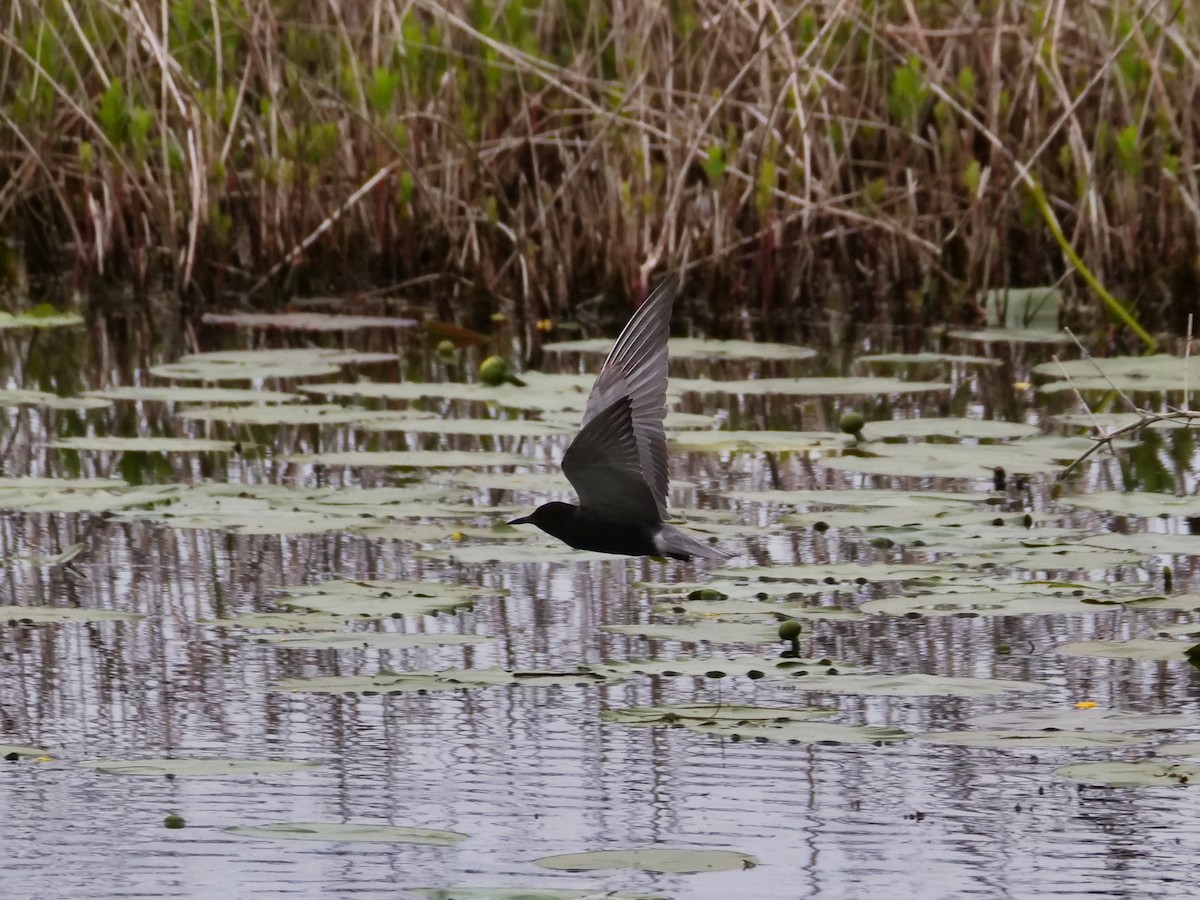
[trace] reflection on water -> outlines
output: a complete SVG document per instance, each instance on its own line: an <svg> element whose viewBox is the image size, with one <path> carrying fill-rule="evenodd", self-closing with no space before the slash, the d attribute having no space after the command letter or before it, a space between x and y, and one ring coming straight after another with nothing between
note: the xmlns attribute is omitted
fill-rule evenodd
<svg viewBox="0 0 1200 900"><path fill-rule="evenodd" d="M1184 663L1062 657L1053 648L1070 640L1130 638L1187 615L1106 610L1087 615L888 617L805 621L803 653L891 672L1035 681L1048 691L999 697L839 695L804 691L802 680L643 678L585 686L511 687L387 696L284 694L267 690L281 679L456 667L559 671L615 659L728 654L728 647L681 644L601 631L602 626L650 621L653 598L640 583L706 580L702 565L564 555L549 562L459 562L454 539L416 543L346 534L242 535L89 514L6 512L0 518L0 558L53 553L80 542L85 550L70 566L0 568L0 604L135 611L140 621L0 627L0 742L45 747L53 760L0 763L0 845L6 849L0 891L5 897L397 896L402 886L526 886L639 892L687 898L913 896L1165 896L1189 891L1200 835L1185 789L1116 789L1078 785L1053 774L1067 762L1145 756L1142 750L976 749L909 741L884 746L779 744L601 723L603 708L678 703L831 706L839 723L896 726L910 733L954 729L973 715L1092 701L1105 708L1200 714L1191 669ZM398 484L386 470L299 466L278 461L284 453L396 448L504 451L551 460L563 437L365 434L347 426L250 427L232 436L202 422L182 422L164 403L122 403L101 411L10 409L1 434L5 475L109 476L143 484L219 480L307 487ZM991 479L861 477L799 454L692 454L675 458L676 508L733 509L745 535L740 563L921 562L939 554L875 542L862 530L779 524L788 509L724 497L724 491L881 488L988 491ZM488 636L485 644L405 649L292 649L213 621L273 608L278 587L336 579L412 579L486 586L475 608L436 616L365 621L362 630L451 632ZM97 331L2 339L7 386L75 395L87 389L141 381L155 354ZM923 371L912 377L952 377L951 392L865 403L867 419L940 415L1043 420L1047 413L1010 388L1028 372L1000 351L1004 366ZM689 875L551 871L533 861L552 854L655 845L738 850L758 857L754 870ZM74 765L82 759L205 756L318 760L320 768L238 781L101 775ZM464 832L470 839L454 846L258 840L226 834L226 827L305 821L383 823ZM720 406L731 428L833 429L845 400L687 395L683 410L711 414ZM46 449L46 438L91 433L232 437L266 446L243 456L72 453ZM1101 460L1084 471L1083 491L1139 484L1193 488L1194 460L1157 434L1125 466ZM1009 487L999 513L1037 515L1033 536L1060 527L1138 531L1146 522L1055 506L1050 475ZM811 364L676 362L679 377L814 374ZM534 478L518 491L473 487L479 527L490 527L494 506L528 508L553 481ZM1075 577L1153 584L1160 561L1104 567ZM889 590L868 584L809 599L851 606ZM1172 557L1176 587L1196 589L1192 557ZM396 365L356 369L360 377L394 381ZM443 415L461 406L435 400L420 404ZM784 645L756 645L736 653L777 653ZM186 829L162 827L171 812L184 816Z"/></svg>

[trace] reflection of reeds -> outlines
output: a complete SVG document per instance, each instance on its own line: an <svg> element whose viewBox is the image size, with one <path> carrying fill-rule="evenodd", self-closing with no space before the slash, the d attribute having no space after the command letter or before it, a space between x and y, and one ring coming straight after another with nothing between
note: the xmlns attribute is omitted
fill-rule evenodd
<svg viewBox="0 0 1200 900"><path fill-rule="evenodd" d="M824 0L795 7L709 0L671 5L510 2L504 4L166 0L79 4L61 0L12 0L0 38L0 234L21 241L33 272L61 271L65 257L79 280L131 279L142 289L165 282L186 296L261 285L303 290L442 279L442 289L539 319L600 288L639 292L655 266L697 267L719 318L750 307L779 331L821 306L842 325L872 315L915 324L950 317L979 287L1052 283L1069 268L1085 274L1076 286L1087 297L1106 287L1135 304L1136 321L1155 322L1194 302L1200 195L1194 94L1200 86L1200 21L1184 3L1002 4L849 3Z"/></svg>

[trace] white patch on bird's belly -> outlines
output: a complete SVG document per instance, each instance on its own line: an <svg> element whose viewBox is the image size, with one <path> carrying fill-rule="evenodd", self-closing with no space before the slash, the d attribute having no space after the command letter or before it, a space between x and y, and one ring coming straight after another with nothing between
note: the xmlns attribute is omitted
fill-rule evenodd
<svg viewBox="0 0 1200 900"><path fill-rule="evenodd" d="M671 549L670 545L664 539L667 529L663 528L653 535L652 542L659 556L666 556Z"/></svg>

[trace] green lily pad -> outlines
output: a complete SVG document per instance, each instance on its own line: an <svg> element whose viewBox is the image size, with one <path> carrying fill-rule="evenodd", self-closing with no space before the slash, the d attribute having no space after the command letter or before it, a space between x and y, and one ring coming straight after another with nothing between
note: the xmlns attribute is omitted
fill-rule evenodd
<svg viewBox="0 0 1200 900"><path fill-rule="evenodd" d="M917 353L889 353L859 356L854 362L863 365L940 365L985 366L992 367L1001 365L1002 361L996 358L970 355L929 352L919 352Z"/></svg>
<svg viewBox="0 0 1200 900"><path fill-rule="evenodd" d="M1107 748L1129 746L1146 742L1146 736L1100 732L1010 731L952 731L926 733L915 735L916 740L942 745L1012 750L1025 752L1048 748L1079 749Z"/></svg>
<svg viewBox="0 0 1200 900"><path fill-rule="evenodd" d="M439 846L448 846L467 840L468 835L451 831L378 824L303 822L290 822L259 826L235 826L224 829L226 833L252 838L344 842L405 843Z"/></svg>
<svg viewBox="0 0 1200 900"><path fill-rule="evenodd" d="M973 584L968 582L867 601L860 605L862 613L895 616L912 616L937 617L969 614L983 616L1057 615L1069 613L1096 614L1113 608L1094 602L1101 593L1080 585L1045 582L987 582L979 579Z"/></svg>
<svg viewBox="0 0 1200 900"><path fill-rule="evenodd" d="M1184 742L1175 742L1162 745L1158 747L1156 752L1160 756L1170 756L1193 757L1200 756L1200 741L1188 741Z"/></svg>
<svg viewBox="0 0 1200 900"><path fill-rule="evenodd" d="M609 633L634 635L654 640L664 640L691 643L736 643L757 644L778 643L777 625L746 624L715 621L705 621L681 624L647 623L642 624L602 626L601 630Z"/></svg>
<svg viewBox="0 0 1200 900"><path fill-rule="evenodd" d="M1065 413L1051 417L1050 421L1057 425L1074 428L1082 428L1090 430L1099 429L1106 434L1141 422L1143 417L1137 412L1095 412L1093 413ZM1182 420L1163 420L1147 424L1146 428L1165 431L1184 429L1192 426Z"/></svg>
<svg viewBox="0 0 1200 900"><path fill-rule="evenodd" d="M8 758L13 756L34 758L50 756L50 752L45 748L24 745L4 744L0 744L0 759Z"/></svg>
<svg viewBox="0 0 1200 900"><path fill-rule="evenodd" d="M1148 760L1140 760L1129 762L1102 762L1080 763L1056 769L1056 775L1086 784L1116 787L1175 787L1200 784L1200 765L1177 764Z"/></svg>
<svg viewBox="0 0 1200 900"><path fill-rule="evenodd" d="M601 711L602 720L614 724L660 727L683 727L693 732L750 740L796 743L878 744L904 741L909 735L901 729L882 726L851 726L818 721L833 714L833 710L818 708L766 708L735 706L726 707L684 705L615 709Z"/></svg>
<svg viewBox="0 0 1200 900"><path fill-rule="evenodd" d="M32 406L55 410L73 410L84 411L107 408L112 405L110 401L95 397L64 397L44 391L19 389L0 389L0 407Z"/></svg>
<svg viewBox="0 0 1200 900"><path fill-rule="evenodd" d="M320 649L325 650L364 649L387 650L420 648L424 647L478 645L492 640L485 635L446 633L348 632L319 632L313 633L286 633L263 635L260 640L284 649Z"/></svg>
<svg viewBox="0 0 1200 900"><path fill-rule="evenodd" d="M711 340L695 338L672 338L669 343L669 351L672 358L677 359L794 361L802 361L814 358L817 354L816 350L800 346L737 340ZM607 355L613 347L613 340L607 338L548 343L543 346L544 352L561 353L601 353Z"/></svg>
<svg viewBox="0 0 1200 900"><path fill-rule="evenodd" d="M714 570L711 574L714 579L756 579L762 582L788 582L793 581L823 583L832 591L836 585L864 585L870 583L893 582L925 577L942 578L955 572L950 565L890 563L847 563L831 564L758 566L739 568L723 568Z"/></svg>
<svg viewBox="0 0 1200 900"><path fill-rule="evenodd" d="M988 328L980 330L955 329L947 333L950 338L986 344L992 343L1053 345L1073 343L1076 338L1064 331L1053 331L1026 329Z"/></svg>
<svg viewBox="0 0 1200 900"><path fill-rule="evenodd" d="M669 445L673 450L700 452L808 452L840 448L848 445L853 440L848 435L818 432L786 431L689 431L669 436Z"/></svg>
<svg viewBox="0 0 1200 900"><path fill-rule="evenodd" d="M16 314L0 311L0 330L39 329L49 329L85 325L84 317L75 313L63 312L56 310L48 304L40 304L32 309Z"/></svg>
<svg viewBox="0 0 1200 900"><path fill-rule="evenodd" d="M1192 641L1164 641L1145 639L1136 639L1124 641L1115 641L1101 640L1073 642L1056 647L1058 655L1112 659L1124 659L1144 661L1162 661L1187 662L1187 651L1197 645Z"/></svg>
<svg viewBox="0 0 1200 900"><path fill-rule="evenodd" d="M136 621L144 617L136 613L105 609L92 609L69 607L27 606L8 605L0 607L0 622L30 625L56 623L84 623L114 621Z"/></svg>
<svg viewBox="0 0 1200 900"><path fill-rule="evenodd" d="M470 607L481 594L494 595L503 591L470 585L447 582L391 581L328 581L308 586L291 588L276 601L281 606L302 608L318 613L345 618L380 618L428 614Z"/></svg>
<svg viewBox="0 0 1200 900"><path fill-rule="evenodd" d="M986 678L943 676L918 673L907 674L841 675L812 674L790 683L793 688L806 691L837 694L855 694L885 696L929 696L988 697L1049 690L1051 686L1032 682Z"/></svg>
<svg viewBox="0 0 1200 900"><path fill-rule="evenodd" d="M419 324L417 320L409 318L321 313L313 312L257 313L208 313L203 316L203 321L208 324L223 325L251 329L263 329L312 332L340 332L366 330L401 329L412 328Z"/></svg>
<svg viewBox="0 0 1200 900"><path fill-rule="evenodd" d="M1032 369L1035 375L1059 379L1040 386L1039 391L1045 393L1068 391L1105 391L1118 390L1128 393L1161 393L1182 391L1185 384L1191 384L1193 391L1200 390L1200 358L1160 354L1149 356L1097 358L1039 364Z"/></svg>
<svg viewBox="0 0 1200 900"><path fill-rule="evenodd" d="M110 436L82 436L64 438L47 442L46 447L79 451L124 453L129 452L176 453L205 452L235 452L235 442L229 441L182 437L132 437Z"/></svg>
<svg viewBox="0 0 1200 900"><path fill-rule="evenodd" d="M538 412L549 412L569 410L580 411L585 408L587 396L595 379L595 375L551 375L535 372L525 372L521 376L527 383L525 387L506 385L491 387L481 384L468 384L452 382L370 382L309 384L300 386L305 392L330 397L349 397L393 401L420 401L434 399L490 403L502 408Z"/></svg>
<svg viewBox="0 0 1200 900"><path fill-rule="evenodd" d="M159 485L141 488L124 488L113 490L102 490L94 488L41 487L24 490L0 490L0 508L43 513L94 513L126 510L132 507L172 503L186 489L178 485Z"/></svg>
<svg viewBox="0 0 1200 900"><path fill-rule="evenodd" d="M335 375L341 371L342 366L396 361L399 357L394 354L357 352L318 348L228 351L196 354L184 357L175 363L157 365L150 369L151 375L172 380L217 382L320 377Z"/></svg>
<svg viewBox="0 0 1200 900"><path fill-rule="evenodd" d="M743 396L778 395L819 397L890 396L949 391L953 386L940 382L905 381L895 378L865 377L850 377L769 378L725 381L706 379L673 379L672 387L681 393L728 394Z"/></svg>
<svg viewBox="0 0 1200 900"><path fill-rule="evenodd" d="M906 437L926 438L935 437L1000 440L1005 440L1035 436L1041 434L1038 426L1029 424L970 418L944 417L929 417L867 422L863 431L864 437L871 440Z"/></svg>
<svg viewBox="0 0 1200 900"><path fill-rule="evenodd" d="M531 459L516 454L484 451L431 451L349 451L308 454L293 454L281 456L281 461L301 465L320 465L338 467L415 468L479 468L501 466L530 465Z"/></svg>
<svg viewBox="0 0 1200 900"><path fill-rule="evenodd" d="M631 725L681 725L687 723L722 723L730 725L757 725L780 724L785 722L823 720L837 714L835 709L817 707L767 707L730 704L679 704L602 710L602 719L608 722Z"/></svg>
<svg viewBox="0 0 1200 900"><path fill-rule="evenodd" d="M233 388L169 386L122 386L85 392L84 396L116 401L201 404L274 403L286 403L302 399L304 395L274 391Z"/></svg>
<svg viewBox="0 0 1200 900"><path fill-rule="evenodd" d="M985 493L961 493L857 488L851 491L819 490L767 490L761 491L737 490L724 492L724 496L737 500L778 505L868 509L899 508L913 510L922 517L945 510L979 508L988 502L992 495Z"/></svg>
<svg viewBox="0 0 1200 900"><path fill-rule="evenodd" d="M701 850L677 848L656 848L652 849L611 850L551 856L535 860L536 864L546 868L573 871L594 871L629 868L647 872L665 874L686 874L755 868L759 861L751 855L729 850Z"/></svg>
<svg viewBox="0 0 1200 900"><path fill-rule="evenodd" d="M1200 556L1200 535L1182 534L1167 534L1143 532L1131 533L1133 534L1107 533L1088 537L1082 542L1088 546L1125 551L1134 554Z"/></svg>
<svg viewBox="0 0 1200 900"><path fill-rule="evenodd" d="M286 405L248 405L232 406L228 405L185 409L178 413L179 417L186 420L222 422L233 425L282 426L333 425L355 424L377 413L360 407L347 407L329 404L290 404Z"/></svg>
<svg viewBox="0 0 1200 900"><path fill-rule="evenodd" d="M850 676L835 673L857 671L858 667L851 664L822 659L783 658L776 656L747 656L727 657L714 656L705 658L687 657L672 659L636 659L612 661L605 664L602 671L617 677L640 675L659 677L691 676L718 679L729 677L747 677L752 680L807 679L820 677L834 680Z"/></svg>
<svg viewBox="0 0 1200 900"><path fill-rule="evenodd" d="M1107 491L1060 498L1059 502L1065 505L1115 514L1148 518L1177 516L1184 517L1200 516L1200 494L1180 497L1164 493Z"/></svg>
<svg viewBox="0 0 1200 900"><path fill-rule="evenodd" d="M438 671L422 670L396 673L384 672L374 675L325 676L282 680L270 689L282 693L349 694L416 694L514 685L531 686L571 686L592 684L612 679L607 675L585 669L556 672L528 671L511 671L498 668L474 669L452 668Z"/></svg>
<svg viewBox="0 0 1200 900"><path fill-rule="evenodd" d="M1097 707L1084 709L1069 707L1021 709L975 717L967 720L966 725L984 730L1065 732L1074 733L1120 733L1188 729L1200 726L1200 719L1192 715L1179 713L1153 714Z"/></svg>
<svg viewBox="0 0 1200 900"><path fill-rule="evenodd" d="M464 435L510 437L536 437L571 434L578 429L578 421L571 425L532 419L500 418L450 418L415 412L404 414L392 412L382 413L376 412L359 423L364 431L375 432L396 432L447 435Z"/></svg>
<svg viewBox="0 0 1200 900"><path fill-rule="evenodd" d="M180 759L164 758L160 759L103 759L83 760L79 765L106 774L159 777L241 778L288 773L318 767L318 762L306 760L276 760L193 758Z"/></svg>
<svg viewBox="0 0 1200 900"><path fill-rule="evenodd" d="M996 467L1001 465L1010 474L1043 474L1056 472L1091 447L1093 442L1084 438L1038 437L1022 439L998 445L966 444L898 443L870 442L860 454L822 458L822 464L836 469L869 474L903 477L930 477L991 478Z"/></svg>

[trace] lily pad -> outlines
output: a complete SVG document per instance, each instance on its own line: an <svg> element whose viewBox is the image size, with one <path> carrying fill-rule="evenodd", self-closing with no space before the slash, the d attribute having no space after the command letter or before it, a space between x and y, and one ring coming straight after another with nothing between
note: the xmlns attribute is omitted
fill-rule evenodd
<svg viewBox="0 0 1200 900"><path fill-rule="evenodd" d="M320 465L337 467L386 468L481 468L499 466L530 465L531 459L516 454L484 451L430 451L348 451L307 454L292 454L281 457L281 461L299 465Z"/></svg>
<svg viewBox="0 0 1200 900"><path fill-rule="evenodd" d="M1200 784L1200 765L1167 763L1154 760L1140 760L1128 762L1102 762L1080 763L1056 769L1056 775L1086 784L1116 787L1175 787Z"/></svg>
<svg viewBox="0 0 1200 900"><path fill-rule="evenodd" d="M179 485L168 484L137 488L120 488L113 490L90 488L50 487L38 487L25 490L0 490L0 508L5 509L44 513L94 513L126 510L133 507L171 503L186 489ZM113 486L121 482L110 481Z"/></svg>
<svg viewBox="0 0 1200 900"><path fill-rule="evenodd" d="M1070 707L1020 709L975 717L967 720L966 725L984 730L1070 732L1075 733L1121 733L1187 729L1200 726L1200 719L1192 715L1179 713L1155 714L1097 707L1084 709Z"/></svg>
<svg viewBox="0 0 1200 900"><path fill-rule="evenodd" d="M1194 355L1189 358L1161 354L1148 356L1097 358L1039 364L1032 369L1035 375L1059 379L1040 386L1039 391L1045 393L1069 391L1105 391L1118 390L1129 393L1156 393L1181 392L1186 384L1190 384L1193 391L1200 390L1200 359Z"/></svg>
<svg viewBox="0 0 1200 900"><path fill-rule="evenodd" d="M260 826L235 826L224 829L226 833L252 838L344 842L403 843L439 846L448 846L467 840L468 835L452 831L378 824L303 822L289 822Z"/></svg>
<svg viewBox="0 0 1200 900"><path fill-rule="evenodd" d="M986 344L996 343L1019 344L1038 344L1053 345L1073 343L1076 338L1064 331L1036 330L1032 329L988 328L980 330L959 329L948 332L949 338Z"/></svg>
<svg viewBox="0 0 1200 900"><path fill-rule="evenodd" d="M397 432L444 435L466 435L508 437L536 437L572 434L578 427L578 422L570 425L531 419L505 418L450 418L423 413L381 413L375 412L359 423L364 431L375 432Z"/></svg>
<svg viewBox="0 0 1200 900"><path fill-rule="evenodd" d="M201 404L276 403L285 403L302 399L303 395L283 392L234 388L169 386L123 386L85 392L85 396L117 401Z"/></svg>
<svg viewBox="0 0 1200 900"><path fill-rule="evenodd" d="M172 380L221 382L226 381L254 381L264 379L285 379L330 376L341 371L342 366L396 361L399 357L394 354L357 352L318 348L226 351L185 356L175 363L157 365L150 369L151 375Z"/></svg>
<svg viewBox="0 0 1200 900"><path fill-rule="evenodd" d="M79 451L124 453L129 452L174 453L207 452L235 453L235 442L229 441L183 437L132 437L110 436L82 436L65 438L45 443L46 447Z"/></svg>
<svg viewBox="0 0 1200 900"><path fill-rule="evenodd" d="M280 426L335 425L355 424L378 413L359 407L347 407L330 404L291 404L287 405L252 405L203 407L186 409L177 414L184 420L222 422L233 425Z"/></svg>
<svg viewBox="0 0 1200 900"><path fill-rule="evenodd" d="M1001 360L996 358L970 355L929 352L920 352L916 353L889 353L859 356L855 362L864 365L929 365L998 366L1002 364Z"/></svg>
<svg viewBox="0 0 1200 900"><path fill-rule="evenodd" d="M1128 746L1146 742L1147 737L1138 735L1086 731L1080 732L1054 731L966 731L934 732L915 735L916 740L942 745L1011 750L1026 752L1049 748L1078 749L1109 748Z"/></svg>
<svg viewBox="0 0 1200 900"><path fill-rule="evenodd" d="M1192 517L1200 516L1200 494L1179 497L1165 493L1107 491L1060 498L1059 502L1065 505L1122 515L1148 518L1177 516Z"/></svg>
<svg viewBox="0 0 1200 900"><path fill-rule="evenodd" d="M703 621L681 624L647 623L642 624L602 626L601 630L610 633L632 635L654 640L664 640L688 643L714 643L723 644L734 643L757 644L778 643L777 625L746 624L716 621Z"/></svg>
<svg viewBox="0 0 1200 900"><path fill-rule="evenodd" d="M645 872L665 874L686 874L755 868L759 860L748 854L727 850L702 850L678 848L656 848L652 849L611 850L551 856L535 860L536 864L546 868L573 871L593 871L629 868Z"/></svg>
<svg viewBox="0 0 1200 900"><path fill-rule="evenodd" d="M672 338L669 343L670 357L677 359L792 361L802 361L814 358L818 352L811 348L793 345L736 340L710 340L695 338ZM613 340L607 338L548 343L543 346L544 352L563 353L601 353L607 355L613 347Z"/></svg>
<svg viewBox="0 0 1200 900"><path fill-rule="evenodd" d="M793 688L808 691L837 694L854 694L884 696L927 696L990 697L1049 690L1052 686L1031 682L989 678L945 676L917 673L902 674L848 675L831 675L813 674L790 683Z"/></svg>
<svg viewBox="0 0 1200 900"><path fill-rule="evenodd" d="M21 389L0 389L0 407L32 406L55 410L73 410L84 411L107 408L112 405L110 401L96 397L64 397L45 391Z"/></svg>
<svg viewBox="0 0 1200 900"><path fill-rule="evenodd" d="M144 617L140 614L118 610L65 607L29 606L8 605L0 607L0 622L30 625L56 623L82 623L116 621L137 621Z"/></svg>
<svg viewBox="0 0 1200 900"><path fill-rule="evenodd" d="M48 757L50 754L49 750L39 747L9 744L0 744L0 759L6 759L13 756L34 758L43 757Z"/></svg>
<svg viewBox="0 0 1200 900"><path fill-rule="evenodd" d="M863 432L864 437L870 440L905 437L927 438L934 437L1003 440L1035 436L1040 434L1039 426L1022 423L970 418L946 417L929 417L866 422Z"/></svg>
<svg viewBox="0 0 1200 900"><path fill-rule="evenodd" d="M808 378L772 378L720 381L709 379L676 379L672 381L673 388L682 393L727 394L744 396L776 395L818 397L890 396L949 391L953 386L940 382L908 381L878 377L812 377Z"/></svg>
<svg viewBox="0 0 1200 900"><path fill-rule="evenodd" d="M516 685L527 686L571 686L592 684L612 679L608 675L586 669L557 671L511 671L498 668L472 669L450 668L443 671L421 670L405 672L384 672L374 675L325 676L282 680L270 689L282 693L346 694L377 695L414 694Z"/></svg>
<svg viewBox="0 0 1200 900"><path fill-rule="evenodd" d="M766 708L735 706L656 706L650 707L604 710L601 714L603 721L615 724L662 727L683 727L693 732L750 740L812 744L873 744L898 742L906 739L909 735L901 729L883 726L851 726L818 721L833 714L833 710L818 708Z"/></svg>
<svg viewBox="0 0 1200 900"><path fill-rule="evenodd" d="M355 649L393 650L441 646L454 646L475 645L488 642L492 639L484 635L449 633L348 632L319 632L313 633L287 633L264 635L259 640L283 649L313 649L332 650Z"/></svg>
<svg viewBox="0 0 1200 900"><path fill-rule="evenodd" d="M869 474L906 477L928 477L991 478L996 467L1001 465L1010 474L1043 474L1057 472L1063 465L1072 461L1092 446L1092 442L1084 438L1038 437L1018 440L998 445L870 442L859 454L850 454L822 459L822 464L837 469Z"/></svg>
<svg viewBox="0 0 1200 900"><path fill-rule="evenodd" d="M1073 642L1059 646L1056 651L1059 655L1113 659L1124 659L1144 661L1160 661L1187 662L1187 651L1196 646L1195 641L1164 641L1145 639L1136 639L1124 641L1097 640Z"/></svg>
<svg viewBox="0 0 1200 900"><path fill-rule="evenodd" d="M48 304L39 304L31 309L16 314L0 311L0 330L39 329L47 329L85 325L84 317L75 313L58 311Z"/></svg>
<svg viewBox="0 0 1200 900"><path fill-rule="evenodd" d="M731 677L747 677L752 680L809 679L819 677L835 680L849 676L836 673L857 671L858 667L848 663L840 663L827 659L807 659L755 656L713 657L688 657L673 659L633 659L607 662L603 668L603 672L620 677L639 675L662 677L695 676L716 679Z"/></svg>
<svg viewBox="0 0 1200 900"><path fill-rule="evenodd" d="M282 313L208 313L203 316L203 321L208 324L223 325L252 329L263 329L314 332L339 332L365 330L402 329L414 327L419 324L417 320L409 318L304 312L286 312Z"/></svg>
<svg viewBox="0 0 1200 900"><path fill-rule="evenodd" d="M276 601L279 605L306 609L318 613L345 618L379 618L430 614L472 606L479 595L503 593L500 589L488 589L472 585L447 582L391 581L327 581L312 585L290 589Z"/></svg>
<svg viewBox="0 0 1200 900"><path fill-rule="evenodd" d="M739 452L750 453L773 452L807 452L843 448L853 440L847 435L819 432L785 431L689 431L669 436L669 445L673 450L700 452Z"/></svg>
<svg viewBox="0 0 1200 900"><path fill-rule="evenodd" d="M269 760L202 758L162 758L158 759L102 759L84 760L79 763L83 767L107 774L160 777L242 778L287 773L318 767L320 762L305 760Z"/></svg>

